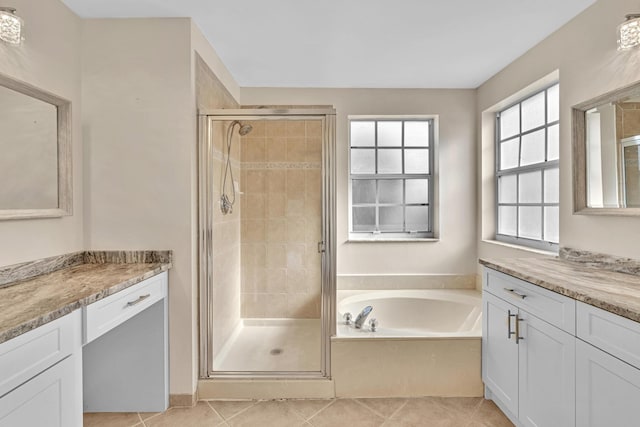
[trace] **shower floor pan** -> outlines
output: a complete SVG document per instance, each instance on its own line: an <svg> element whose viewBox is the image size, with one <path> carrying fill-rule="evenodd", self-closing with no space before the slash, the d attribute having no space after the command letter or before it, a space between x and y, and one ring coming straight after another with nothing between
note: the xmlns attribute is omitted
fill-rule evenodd
<svg viewBox="0 0 640 427"><path fill-rule="evenodd" d="M240 323L214 360L214 372L252 372L321 371L321 326L320 319L242 319Z"/></svg>

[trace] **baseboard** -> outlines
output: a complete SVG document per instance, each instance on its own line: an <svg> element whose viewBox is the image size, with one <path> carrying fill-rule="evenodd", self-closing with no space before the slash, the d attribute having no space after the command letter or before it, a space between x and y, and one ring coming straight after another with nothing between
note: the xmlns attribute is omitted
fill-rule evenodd
<svg viewBox="0 0 640 427"><path fill-rule="evenodd" d="M191 394L171 394L169 397L169 403L170 407L193 407L197 402L197 393Z"/></svg>

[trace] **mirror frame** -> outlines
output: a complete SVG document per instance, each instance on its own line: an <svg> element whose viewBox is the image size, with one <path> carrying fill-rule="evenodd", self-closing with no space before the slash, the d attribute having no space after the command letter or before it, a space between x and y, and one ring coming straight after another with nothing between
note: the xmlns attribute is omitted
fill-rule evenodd
<svg viewBox="0 0 640 427"><path fill-rule="evenodd" d="M609 103L617 102L623 99L633 97L640 97L640 81L638 81L576 105L572 107L572 141L573 213L583 215L640 216L640 208L592 208L587 205L587 163L586 112L598 106Z"/></svg>
<svg viewBox="0 0 640 427"><path fill-rule="evenodd" d="M49 218L73 215L72 161L71 137L72 130L71 102L27 83L15 79L0 73L0 85L20 93L53 105L57 107L57 126L58 180L58 208L32 209L10 209L0 210L0 220L26 219L33 218Z"/></svg>

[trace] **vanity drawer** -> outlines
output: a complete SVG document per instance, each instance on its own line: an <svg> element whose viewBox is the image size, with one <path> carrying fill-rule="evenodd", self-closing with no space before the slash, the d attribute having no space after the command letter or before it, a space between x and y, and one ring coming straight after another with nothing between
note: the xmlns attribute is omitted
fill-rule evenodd
<svg viewBox="0 0 640 427"><path fill-rule="evenodd" d="M576 311L575 300L527 282L485 267L484 272L483 289L505 300L535 316L575 336L575 315Z"/></svg>
<svg viewBox="0 0 640 427"><path fill-rule="evenodd" d="M81 314L79 309L69 314L39 327L10 340L0 344L0 397L71 354L80 347L81 325Z"/></svg>
<svg viewBox="0 0 640 427"><path fill-rule="evenodd" d="M139 313L165 297L167 292L167 273L164 272L105 298L83 308L84 324L84 331L83 344L88 343Z"/></svg>
<svg viewBox="0 0 640 427"><path fill-rule="evenodd" d="M587 304L578 301L577 306L577 337L606 352L640 369L640 323L631 320Z"/></svg>

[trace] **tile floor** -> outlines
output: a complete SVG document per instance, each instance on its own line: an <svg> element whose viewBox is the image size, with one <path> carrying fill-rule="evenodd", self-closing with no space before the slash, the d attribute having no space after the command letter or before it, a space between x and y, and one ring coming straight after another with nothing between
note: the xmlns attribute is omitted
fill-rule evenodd
<svg viewBox="0 0 640 427"><path fill-rule="evenodd" d="M479 398L382 398L376 399L287 400L255 401L200 401L194 408L172 408L163 413L84 414L84 427L196 427L212 426L233 427L335 427L339 426L360 427L504 427L514 426L496 406L493 402Z"/></svg>

